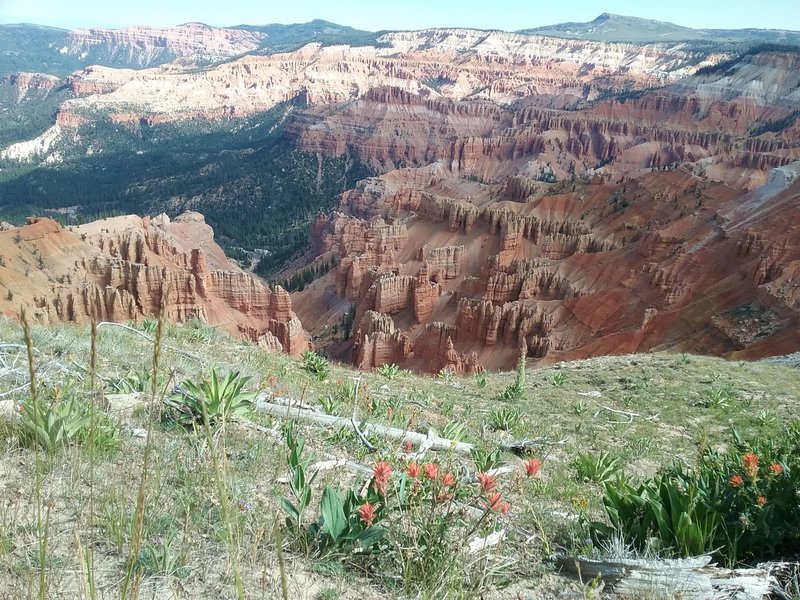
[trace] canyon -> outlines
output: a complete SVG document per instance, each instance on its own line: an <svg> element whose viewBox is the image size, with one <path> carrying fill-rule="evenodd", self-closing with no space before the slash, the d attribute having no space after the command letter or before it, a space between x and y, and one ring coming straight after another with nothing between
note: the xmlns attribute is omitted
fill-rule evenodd
<svg viewBox="0 0 800 600"><path fill-rule="evenodd" d="M0 149L0 159L19 168L66 169L86 158L69 150L88 138L93 155L103 151L98 122L139 137L174 126L228 123L234 131L245 118L283 107L282 118L270 126L302 154L361 162L377 174L344 191L330 211L311 216L308 251L282 270L287 279L298 266L335 265L299 291L271 290L224 257L200 216L127 218L65 228L45 218L0 236L6 267L0 267L0 283L15 300L2 309L8 313L23 300L40 320L87 320L93 305L102 306L102 318L127 320L155 314L165 283L176 291L167 313L174 319L198 318L295 355L311 347L367 370L392 363L419 371L468 373L513 367L520 352L543 364L597 355L666 350L752 358L800 350L800 233L796 220L800 196L800 51L770 45L738 53L681 42L620 43L529 34L450 29L382 33L371 46L328 45L314 41L290 52L254 53L269 36L254 30L247 37L189 25L169 34L186 53L178 60L143 69L88 65L62 79L25 73L3 80L18 104L59 87L65 94L46 129ZM124 52L130 39L158 40L159 32L130 29L108 36L82 31ZM201 68L185 63L202 48L218 55L247 54ZM39 255L48 267L35 269Z"/></svg>

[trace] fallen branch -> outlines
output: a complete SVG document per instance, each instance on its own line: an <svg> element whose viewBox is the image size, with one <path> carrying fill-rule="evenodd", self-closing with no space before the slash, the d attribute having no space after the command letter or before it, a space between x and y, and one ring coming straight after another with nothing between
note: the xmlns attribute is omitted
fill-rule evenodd
<svg viewBox="0 0 800 600"><path fill-rule="evenodd" d="M438 437L430 437L424 434L406 430L369 423L361 422L360 426L363 433L410 443L416 446L425 444L427 448L466 454L470 453L472 449L472 444L465 443ZM352 418L340 417L280 406L264 402L256 402L256 408L275 417L309 422L329 427L353 427Z"/></svg>
<svg viewBox="0 0 800 600"><path fill-rule="evenodd" d="M634 422L634 418L641 418L653 422L658 421L659 417L659 413L651 416L645 416L641 414L629 411L624 411L610 408L610 407L596 403L600 409L594 414L595 419L604 411L624 416L627 418L627 421L610 421L610 423L623 424L630 424Z"/></svg>

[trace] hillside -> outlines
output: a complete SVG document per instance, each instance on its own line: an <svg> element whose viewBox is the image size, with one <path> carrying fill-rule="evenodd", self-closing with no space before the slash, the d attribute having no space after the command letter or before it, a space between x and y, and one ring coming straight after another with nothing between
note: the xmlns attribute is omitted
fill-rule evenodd
<svg viewBox="0 0 800 600"><path fill-rule="evenodd" d="M174 401L148 412L152 343L134 332L106 325L98 329L96 377L109 409L77 414L68 423L93 414L71 433L68 444L42 448L25 432L26 402L24 346L20 323L0 318L0 358L11 367L0 372L5 393L0 400L0 435L5 449L0 461L5 516L0 522L0 586L13 597L26 597L43 582L48 594L75 597L87 589L86 577L102 597L119 597L132 551L135 557L134 582L140 596L183 594L194 597L227 598L236 595L236 572L245 594L281 598L281 569L286 575L286 598L403 598L413 594L442 598L554 598L566 590L588 594L588 583L558 569L554 555L590 553L584 519L604 519L602 483L623 472L635 484L678 459L694 464L700 447L730 448L732 426L744 437L778 435L784 422L797 416L800 384L796 369L779 363L726 361L704 357L661 353L590 359L526 373L517 400L496 399L514 382L515 373L490 373L476 378L420 377L399 370L364 374L333 364L327 374L301 362L231 338L199 322L166 327L155 389L187 389L182 381L201 382L215 367L222 375L233 369L254 378L244 386L272 404L291 397L324 413L346 416L347 427L324 429L302 423L292 432L306 439L307 474L319 471L302 524L315 522L324 485L363 494L373 466L382 459L394 465L393 482L414 459L458 474L458 500L484 514L473 475L500 444L526 439L532 442L524 458L505 450L488 460L498 471L496 487L510 504L507 514L492 513L470 532L475 519L456 507L438 539L454 540L451 552L432 559L430 571L412 569L396 580L408 557L425 558L424 548L412 542L409 556L395 554L392 544L413 540L412 519L432 517L428 505L419 515L410 507L400 520L386 512L375 525L388 529L386 541L374 554L360 555L342 547L320 552L314 543L304 551L280 507L282 497L294 501L288 480L284 422L258 409L241 413L207 441L202 427L187 426ZM70 398L90 399L90 333L88 327L61 325L32 328L41 403L67 414ZM424 433L432 428L441 435L475 445L481 451L471 456L430 450L415 458L404 444L369 434L370 453L349 424L354 409L362 426L387 425ZM505 530L504 543L467 556L463 540ZM137 490L145 472L145 503L137 554ZM524 462L532 457L543 460L540 472L526 479ZM47 553L46 570L32 557L31 547ZM141 324L139 330L154 335L154 321ZM356 395L351 381L362 378ZM149 468L141 462L149 451Z"/></svg>
<svg viewBox="0 0 800 600"><path fill-rule="evenodd" d="M521 33L534 34L572 39L581 39L612 42L620 42L643 43L657 41L662 42L695 41L707 43L752 45L762 43L775 43L800 44L800 32L786 30L732 29L694 29L677 25L673 23L607 13L603 13L593 20L585 23L570 22L522 30Z"/></svg>

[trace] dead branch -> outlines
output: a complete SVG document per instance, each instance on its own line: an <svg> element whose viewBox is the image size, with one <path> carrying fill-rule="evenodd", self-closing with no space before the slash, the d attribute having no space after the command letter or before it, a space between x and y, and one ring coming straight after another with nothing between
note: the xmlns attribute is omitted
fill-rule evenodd
<svg viewBox="0 0 800 600"><path fill-rule="evenodd" d="M394 439L420 446L429 439L429 449L448 451L467 454L471 452L473 445L465 443L438 437L432 437L416 432L380 425L368 423L361 421L359 430L366 434L370 434L385 438ZM328 427L353 427L352 418L340 417L282 406L278 406L267 402L256 402L256 409L278 418L309 422Z"/></svg>
<svg viewBox="0 0 800 600"><path fill-rule="evenodd" d="M629 424L633 423L635 418L641 418L648 421L655 422L659 420L659 413L649 416L645 416L641 414L629 411L625 411L614 409L596 402L599 410L595 412L594 417L597 417L604 411L619 415L626 417L627 421L609 421L609 423L620 424Z"/></svg>

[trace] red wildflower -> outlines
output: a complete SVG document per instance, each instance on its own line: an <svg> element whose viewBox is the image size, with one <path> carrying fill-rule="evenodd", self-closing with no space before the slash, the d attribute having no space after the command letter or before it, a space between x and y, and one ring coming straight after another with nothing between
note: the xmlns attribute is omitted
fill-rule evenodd
<svg viewBox="0 0 800 600"><path fill-rule="evenodd" d="M497 481L495 476L485 473L481 472L476 475L476 477L481 486L481 490L484 492L488 492L492 490L495 486Z"/></svg>
<svg viewBox="0 0 800 600"><path fill-rule="evenodd" d="M532 458L524 463L527 478L528 477L532 477L536 475L539 471L542 465L542 462L535 458Z"/></svg>
<svg viewBox="0 0 800 600"><path fill-rule="evenodd" d="M751 479L755 479L758 474L758 465L759 459L757 455L753 453L748 453L743 456L743 469L745 474Z"/></svg>
<svg viewBox="0 0 800 600"><path fill-rule="evenodd" d="M493 492L488 495L488 502L487 506L490 510L494 510L499 509L502 503L501 494L498 492Z"/></svg>
<svg viewBox="0 0 800 600"><path fill-rule="evenodd" d="M776 476L782 474L784 469L781 465L777 463L773 463L769 468L771 473Z"/></svg>
<svg viewBox="0 0 800 600"><path fill-rule="evenodd" d="M767 498L764 496L758 496L756 502L761 506L765 506L767 503Z"/></svg>
<svg viewBox="0 0 800 600"><path fill-rule="evenodd" d="M269 386L273 386L276 384L277 380L276 376L272 375L268 378L268 380Z"/></svg>
<svg viewBox="0 0 800 600"><path fill-rule="evenodd" d="M366 502L358 508L358 512L361 522L368 526L370 526L376 517L375 509L374 505L373 505L368 502Z"/></svg>
<svg viewBox="0 0 800 600"><path fill-rule="evenodd" d="M451 472L443 473L441 480L442 485L446 487L451 487L455 485L456 481L454 476Z"/></svg>
<svg viewBox="0 0 800 600"><path fill-rule="evenodd" d="M386 489L392 470L392 468L390 464L384 461L377 462L373 469L373 480L376 490L381 493L385 493Z"/></svg>
<svg viewBox="0 0 800 600"><path fill-rule="evenodd" d="M427 463L423 465L424 476L431 480L436 480L438 473L438 465L434 463Z"/></svg>
<svg viewBox="0 0 800 600"><path fill-rule="evenodd" d="M403 444L403 450L407 453L413 452L412 451L414 447L413 442L409 440L406 440Z"/></svg>
<svg viewBox="0 0 800 600"><path fill-rule="evenodd" d="M736 487L741 486L744 482L742 476L737 474L737 475L732 476L729 481L731 486Z"/></svg>
<svg viewBox="0 0 800 600"><path fill-rule="evenodd" d="M501 502L498 507L498 509L502 514L507 515L510 509L510 503L506 502Z"/></svg>
<svg viewBox="0 0 800 600"><path fill-rule="evenodd" d="M407 467L406 471L408 475L412 478L417 478L420 472L420 467L418 463L412 461Z"/></svg>

